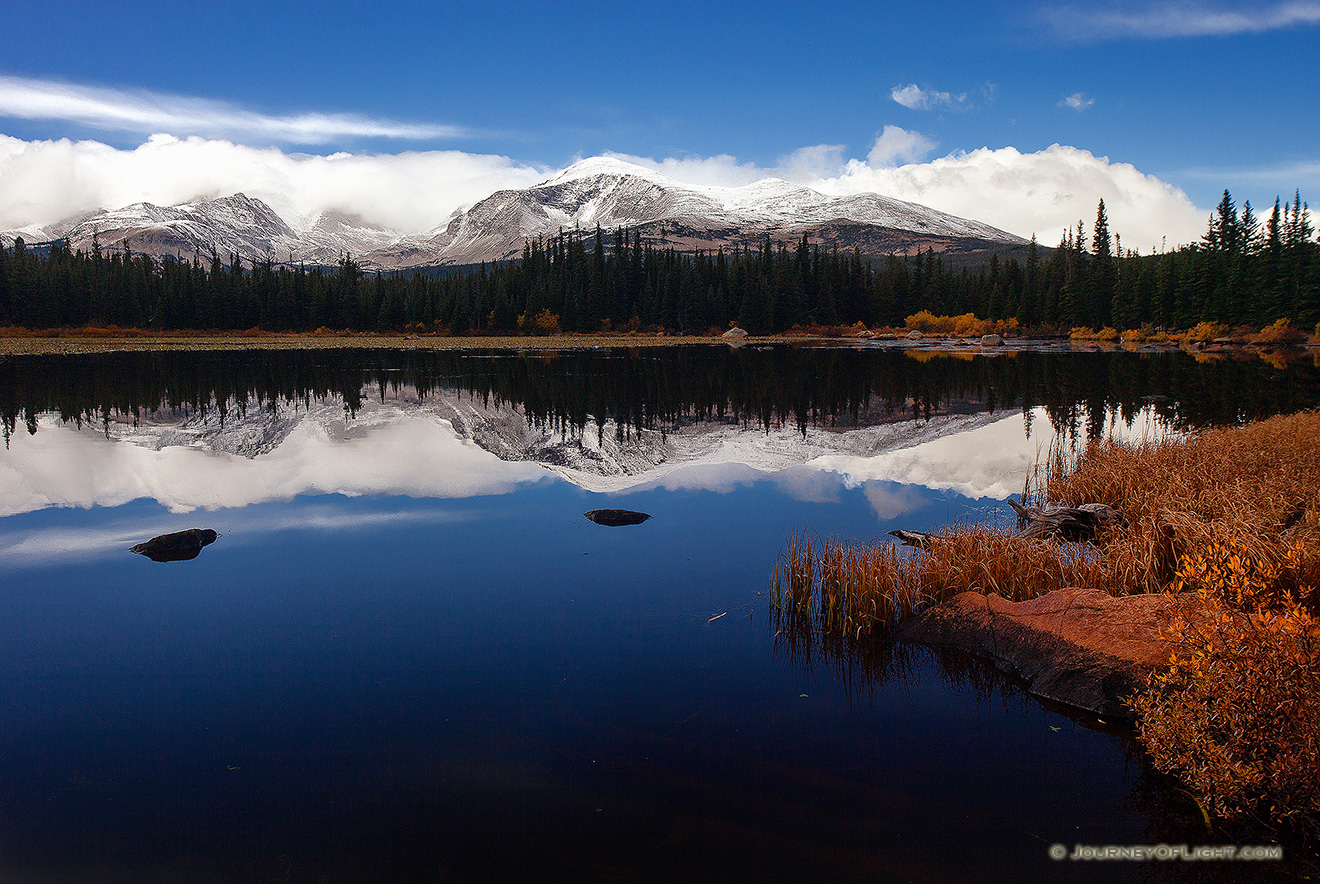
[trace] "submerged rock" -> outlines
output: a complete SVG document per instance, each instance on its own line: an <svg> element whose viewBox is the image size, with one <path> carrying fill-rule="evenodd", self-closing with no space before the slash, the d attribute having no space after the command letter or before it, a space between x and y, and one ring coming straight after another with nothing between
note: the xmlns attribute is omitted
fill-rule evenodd
<svg viewBox="0 0 1320 884"><path fill-rule="evenodd" d="M1026 682L1030 694L1109 719L1131 719L1135 717L1126 700L1143 686L1145 677L1153 668L1168 663L1170 646L1159 634L1159 619L1176 604L1176 598L1162 593L1116 597L1097 589L1065 588L1026 602L1012 603L995 594L961 593L946 604L931 608L900 625L896 636L902 640L961 650L991 662L997 668Z"/></svg>
<svg viewBox="0 0 1320 884"><path fill-rule="evenodd" d="M597 524L614 527L639 524L651 518L650 514L620 509L598 509L584 513L585 517Z"/></svg>
<svg viewBox="0 0 1320 884"><path fill-rule="evenodd" d="M215 530L192 528L183 531L157 536L131 547L130 552L143 555L157 562L182 561L197 558L202 548L214 542L219 535Z"/></svg>

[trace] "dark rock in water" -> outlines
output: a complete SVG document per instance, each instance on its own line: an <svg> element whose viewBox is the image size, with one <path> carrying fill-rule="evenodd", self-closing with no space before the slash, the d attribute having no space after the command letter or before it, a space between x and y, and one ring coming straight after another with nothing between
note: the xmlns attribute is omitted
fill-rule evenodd
<svg viewBox="0 0 1320 884"><path fill-rule="evenodd" d="M652 517L648 514L628 510L614 509L599 509L584 513L585 517L597 524L613 527L639 524Z"/></svg>
<svg viewBox="0 0 1320 884"><path fill-rule="evenodd" d="M178 532L156 536L145 542L133 546L130 551L147 557L158 562L181 561L194 559L198 556L202 548L214 542L219 534L211 529L201 529L193 528Z"/></svg>

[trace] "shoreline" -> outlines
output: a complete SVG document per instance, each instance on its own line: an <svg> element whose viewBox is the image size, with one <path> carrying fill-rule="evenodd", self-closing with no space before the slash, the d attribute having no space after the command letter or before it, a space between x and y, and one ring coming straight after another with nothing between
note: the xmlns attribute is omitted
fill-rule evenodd
<svg viewBox="0 0 1320 884"><path fill-rule="evenodd" d="M643 348L689 346L742 346L795 345L868 349L899 349L918 352L995 355L1022 352L1184 352L1195 355L1289 351L1302 354L1320 347L1312 343L1291 348L1241 343L1220 343L1194 348L1175 342L1114 343L1039 337L1007 338L1001 344L983 345L978 337L926 335L919 339L803 334L776 334L731 340L703 335L603 334L453 336L360 332L321 334L306 332L151 332L130 330L88 334L78 330L8 334L0 329L0 356L73 355L116 352L373 349L392 350L467 350L548 351L609 348Z"/></svg>
<svg viewBox="0 0 1320 884"><path fill-rule="evenodd" d="M565 350L610 347L654 347L696 345L729 345L728 341L712 337L647 335L629 336L590 335L535 336L427 336L396 334L354 333L329 335L308 333L270 333L250 334L227 332L205 333L137 333L88 335L71 332L62 334L0 335L0 356L65 354L70 355L130 351L200 351L373 349L392 350ZM819 342L821 338L768 336L745 339L754 344L802 342Z"/></svg>

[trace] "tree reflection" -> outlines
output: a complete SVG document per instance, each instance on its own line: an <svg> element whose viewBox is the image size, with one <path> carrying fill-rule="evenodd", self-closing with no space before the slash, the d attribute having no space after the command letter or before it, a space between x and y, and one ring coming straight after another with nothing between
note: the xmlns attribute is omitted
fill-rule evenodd
<svg viewBox="0 0 1320 884"><path fill-rule="evenodd" d="M300 407L332 397L352 416L366 397L386 397L407 389L421 397L456 392L488 405L510 405L522 411L532 425L578 436L590 430L602 435L608 423L620 438L641 430L668 431L688 423L716 421L754 427L843 428L930 418L937 415L1043 407L1054 430L1079 441L1097 437L1114 421L1130 423L1148 406L1162 423L1175 430L1238 422L1320 405L1320 371L1312 360L1299 360L1281 367L1256 359L1201 362L1180 353L1087 352L1077 353L1021 352L990 357L958 358L943 353L911 355L895 349L819 348L781 346L737 349L698 346L660 349L609 349L544 352L327 350L219 352L154 352L12 357L0 361L0 417L6 442L20 424L35 434L38 416L47 413L77 424L106 425L112 418L133 421L179 414L218 413L221 419L256 408Z"/></svg>

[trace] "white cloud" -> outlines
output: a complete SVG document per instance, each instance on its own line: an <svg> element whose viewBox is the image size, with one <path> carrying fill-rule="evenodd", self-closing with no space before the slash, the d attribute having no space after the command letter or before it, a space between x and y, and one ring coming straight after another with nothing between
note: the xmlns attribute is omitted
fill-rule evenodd
<svg viewBox="0 0 1320 884"><path fill-rule="evenodd" d="M1059 101L1057 106L1070 108L1079 112L1085 110L1095 104L1095 99L1082 92L1076 92Z"/></svg>
<svg viewBox="0 0 1320 884"><path fill-rule="evenodd" d="M938 146L938 143L915 131L910 131L894 125L886 125L877 138L867 157L868 164L875 167L885 167L904 162L908 163L920 161Z"/></svg>
<svg viewBox="0 0 1320 884"><path fill-rule="evenodd" d="M312 221L325 210L348 211L371 223L407 232L421 232L442 222L456 209L473 203L502 188L525 187L542 179L547 171L502 156L474 154L457 151L410 151L391 154L343 153L316 155L287 153L274 147L249 147L228 141L155 135L134 149L118 149L96 141L25 141L0 134L0 230L51 223L77 213L103 208L118 208L141 200L168 206L200 197L222 196L240 192L264 200L294 226Z"/></svg>
<svg viewBox="0 0 1320 884"><path fill-rule="evenodd" d="M968 107L966 93L953 94L949 92L923 88L915 84L910 84L905 86L896 86L891 91L891 98L902 106L915 110L933 110L941 108L964 109Z"/></svg>
<svg viewBox="0 0 1320 884"><path fill-rule="evenodd" d="M1030 154L1011 147L954 153L925 163L885 167L852 159L842 175L814 183L817 190L836 195L875 192L925 205L959 216L979 220L1025 237L1035 234L1045 246L1053 246L1062 232L1080 219L1089 224L1095 216L1097 203L1104 198L1111 228L1122 236L1124 246L1148 250L1167 237L1169 245L1197 240L1203 230L1207 212L1196 207L1183 191L1126 163L1115 163L1079 148L1057 145Z"/></svg>
<svg viewBox="0 0 1320 884"><path fill-rule="evenodd" d="M1067 6L1047 11L1046 16L1061 32L1076 39L1085 40L1115 37L1132 37L1150 39L1207 36L1223 36L1246 33L1255 33L1320 23L1320 2L1305 0L1262 6L1256 4L1235 8L1230 5L1186 1L1155 3L1136 10L1096 10Z"/></svg>
<svg viewBox="0 0 1320 884"><path fill-rule="evenodd" d="M771 176L801 184L808 184L821 178L841 174L846 167L845 145L820 144L801 148L777 159L773 165L762 166L752 162L743 162L732 156L724 154L708 157L693 156L659 159L609 151L603 155L654 170L685 184L707 186L743 186Z"/></svg>
<svg viewBox="0 0 1320 884"><path fill-rule="evenodd" d="M0 75L0 116L65 121L107 130L144 134L167 132L180 136L197 135L241 139L255 139L297 144L323 144L342 138L432 139L461 137L469 133L462 127L406 123L352 114L309 113L292 115L267 115L225 102L139 90L127 90Z"/></svg>

